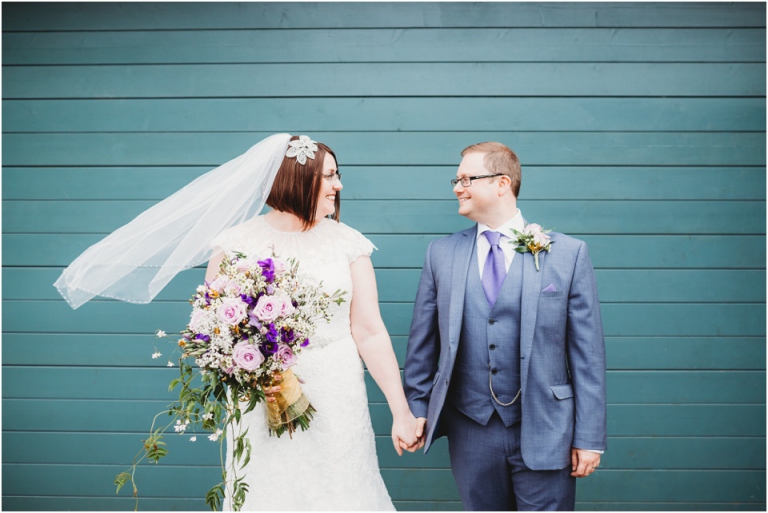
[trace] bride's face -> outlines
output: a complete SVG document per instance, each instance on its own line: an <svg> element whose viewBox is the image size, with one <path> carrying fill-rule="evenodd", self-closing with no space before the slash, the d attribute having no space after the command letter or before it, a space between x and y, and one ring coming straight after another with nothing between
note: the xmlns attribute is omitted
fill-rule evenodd
<svg viewBox="0 0 768 513"><path fill-rule="evenodd" d="M343 189L337 170L337 165L333 156L326 152L324 160L322 175L316 214L316 219L321 219L335 212L335 204L336 194Z"/></svg>

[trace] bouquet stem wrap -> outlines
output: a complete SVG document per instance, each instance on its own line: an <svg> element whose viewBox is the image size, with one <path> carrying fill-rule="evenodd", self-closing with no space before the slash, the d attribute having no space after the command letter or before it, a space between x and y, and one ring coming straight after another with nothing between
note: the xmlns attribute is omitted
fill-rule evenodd
<svg viewBox="0 0 768 513"><path fill-rule="evenodd" d="M291 368L279 374L282 378L278 383L272 382L279 385L282 389L273 395L276 400L272 402L265 402L267 413L267 417L270 434L280 435L287 431L291 437L297 426L306 431L315 410L302 390L299 382Z"/></svg>

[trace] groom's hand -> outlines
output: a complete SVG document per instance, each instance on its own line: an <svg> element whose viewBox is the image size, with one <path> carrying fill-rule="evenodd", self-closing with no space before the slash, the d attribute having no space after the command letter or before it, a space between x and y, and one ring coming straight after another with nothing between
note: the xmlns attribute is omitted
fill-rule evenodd
<svg viewBox="0 0 768 513"><path fill-rule="evenodd" d="M425 444L426 436L426 432L425 430L427 419L422 417L416 419L417 423L416 432L417 442L411 450L411 452L421 449Z"/></svg>
<svg viewBox="0 0 768 513"><path fill-rule="evenodd" d="M571 451L572 471L571 476L581 478L586 477L594 472L600 463L601 454L573 447L572 446Z"/></svg>

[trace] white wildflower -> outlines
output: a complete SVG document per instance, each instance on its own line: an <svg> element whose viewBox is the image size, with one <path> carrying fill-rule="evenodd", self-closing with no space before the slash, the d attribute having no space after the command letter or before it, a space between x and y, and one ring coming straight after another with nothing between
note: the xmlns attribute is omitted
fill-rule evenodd
<svg viewBox="0 0 768 513"><path fill-rule="evenodd" d="M156 337L158 338L162 338L166 336L166 332L165 332L162 330L157 330L156 333Z"/></svg>
<svg viewBox="0 0 768 513"><path fill-rule="evenodd" d="M209 420L213 419L213 413L207 413L202 416L203 421L204 420Z"/></svg>
<svg viewBox="0 0 768 513"><path fill-rule="evenodd" d="M156 350L156 352L152 354L152 359L157 359L162 356L162 355L163 354Z"/></svg>
<svg viewBox="0 0 768 513"><path fill-rule="evenodd" d="M169 360L167 364L167 367L174 367L174 364Z"/></svg>
<svg viewBox="0 0 768 513"><path fill-rule="evenodd" d="M186 429L191 421L187 420L183 423L179 420L177 420L175 425L174 428L175 432L179 433L183 433Z"/></svg>
<svg viewBox="0 0 768 513"><path fill-rule="evenodd" d="M191 436L193 437L190 437L189 441L191 442L195 442L197 440L196 436Z"/></svg>
<svg viewBox="0 0 768 513"><path fill-rule="evenodd" d="M214 433L207 437L212 441L217 441L219 437L223 432L221 429L217 429Z"/></svg>

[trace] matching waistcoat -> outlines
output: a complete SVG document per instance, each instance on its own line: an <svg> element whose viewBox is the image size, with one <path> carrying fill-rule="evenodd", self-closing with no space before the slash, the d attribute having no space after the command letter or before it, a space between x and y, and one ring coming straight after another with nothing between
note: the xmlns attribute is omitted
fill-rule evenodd
<svg viewBox="0 0 768 513"><path fill-rule="evenodd" d="M509 406L503 406L493 399L489 386L489 375L492 379L493 391L501 403L511 402L520 389L520 334L523 260L522 255L515 255L497 299L492 309L488 305L478 269L477 250L476 245L473 249L468 271L461 333L448 398L457 409L480 424L486 425L494 411L498 412L505 425L509 426L521 420L521 397Z"/></svg>

